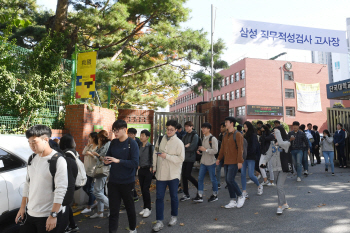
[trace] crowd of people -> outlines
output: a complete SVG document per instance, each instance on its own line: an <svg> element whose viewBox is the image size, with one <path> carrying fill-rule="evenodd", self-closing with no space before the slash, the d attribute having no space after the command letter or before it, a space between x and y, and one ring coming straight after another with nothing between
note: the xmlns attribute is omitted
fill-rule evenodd
<svg viewBox="0 0 350 233"><path fill-rule="evenodd" d="M164 228L164 199L168 187L171 200L171 215L167 226L174 226L177 222L179 202L191 201L203 204L205 174L208 173L212 184L212 193L208 200L209 204L218 200L221 187L221 169L224 168L225 180L230 199L225 208L242 208L248 196L247 184L254 183L257 188L257 195L263 195L264 186L276 186L278 197L277 214L282 214L288 207L283 186L289 172L297 171L297 182L301 181L302 172L307 177L309 167L321 163L320 151L325 159L325 173L329 168L334 176L334 146L338 154L341 168L347 166L344 151L346 133L339 123L333 138L328 130L324 130L321 138L316 125L307 124L307 128L296 121L292 124L292 131L287 133L279 121L274 121L274 127L258 120L256 128L249 120L238 126L235 118L229 116L220 125L220 134L217 139L211 132L213 126L207 122L202 124L200 129L203 137L195 130L192 121L185 122L184 128L173 119L166 122L166 134L156 139L155 146L149 142L151 134L148 130L141 130L140 138L136 138L137 130L133 128L127 128L127 124L123 119L113 122L112 129L115 138L111 142L107 131L94 132L89 135L88 143L82 153L84 157L83 172L80 165L80 161L74 140L70 134L66 134L57 142L50 139L51 131L47 126L37 125L30 128L26 133L30 147L34 153L30 156L26 181L23 192L22 204L15 221L21 224L20 232L75 232L79 229L73 218L72 204L74 191L82 187L88 198L87 206L82 210L83 214L92 213L96 206L97 210L89 218L104 218L104 208L108 208L109 232L117 232L118 228L120 208L125 208L128 219L130 232L137 232L135 202L139 201L135 186L135 176L138 175L143 201L143 210L138 214L145 218L151 216L152 210L150 188L152 179L156 178L156 222L153 227L153 231L158 232ZM198 180L191 174L196 161L200 163ZM196 189L195 197L191 199L188 181L190 181ZM241 172L241 188L234 178ZM183 196L179 199L177 194L183 192Z"/></svg>

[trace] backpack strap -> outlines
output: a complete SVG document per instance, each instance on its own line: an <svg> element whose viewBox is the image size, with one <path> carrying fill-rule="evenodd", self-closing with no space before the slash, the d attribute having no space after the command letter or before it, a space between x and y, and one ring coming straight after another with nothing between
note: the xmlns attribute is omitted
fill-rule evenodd
<svg viewBox="0 0 350 233"><path fill-rule="evenodd" d="M209 139L209 144L212 149L212 140L213 136L210 136Z"/></svg>
<svg viewBox="0 0 350 233"><path fill-rule="evenodd" d="M48 161L49 165L49 169L52 176L52 183L53 185L52 188L53 193L55 189L55 184L54 179L56 172L57 161L62 155L58 153L56 153L56 154L52 156L52 158Z"/></svg>
<svg viewBox="0 0 350 233"><path fill-rule="evenodd" d="M191 134L191 139L190 143L192 143L193 139L193 138L195 134L193 131Z"/></svg>
<svg viewBox="0 0 350 233"><path fill-rule="evenodd" d="M31 164L32 159L33 160L36 155L34 152L28 159L28 163L27 163L29 167Z"/></svg>
<svg viewBox="0 0 350 233"><path fill-rule="evenodd" d="M238 149L238 144L237 146L236 136L237 130L235 130L235 132L233 134L233 138L235 142L236 146L237 151Z"/></svg>

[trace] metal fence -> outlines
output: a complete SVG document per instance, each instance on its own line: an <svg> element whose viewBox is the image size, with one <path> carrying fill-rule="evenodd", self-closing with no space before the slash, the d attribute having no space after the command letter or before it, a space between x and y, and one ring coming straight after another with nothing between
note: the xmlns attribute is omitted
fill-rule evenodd
<svg viewBox="0 0 350 233"><path fill-rule="evenodd" d="M337 124L340 123L343 125L343 128L350 132L350 109L329 108L327 108L327 109L327 124L330 134L334 135L337 129ZM349 148L350 142L350 135L348 135L348 136L345 140L346 143L345 148L345 154L347 158L348 161L349 159L349 152L350 152ZM337 154L335 149L335 158L337 161Z"/></svg>
<svg viewBox="0 0 350 233"><path fill-rule="evenodd" d="M166 133L166 122L169 120L175 120L183 126L183 131L184 129L184 123L188 121L190 121L194 124L193 128L197 131L200 136L201 137L202 137L202 133L200 129L201 128L201 124L205 122L205 115L207 114L199 113L178 113L160 112L156 112L154 115L154 133L153 137L154 143L153 141L154 145L159 137L159 136L167 134Z"/></svg>
<svg viewBox="0 0 350 233"><path fill-rule="evenodd" d="M25 121L28 121L28 126L39 124L43 124L48 126L52 128L60 128L61 124L59 121L60 108L62 108L63 104L63 90L57 90L55 95L49 100L45 107L41 109L37 109L32 115L31 119L25 119ZM16 134L21 132L18 115L17 115L9 109L0 109L0 134ZM28 59L28 54L30 54L31 50L16 46L12 46L10 52L14 56L15 56L17 61L16 64L8 64L7 69L13 72L26 72L25 64ZM62 67L66 70L71 70L72 64L72 60L62 59Z"/></svg>

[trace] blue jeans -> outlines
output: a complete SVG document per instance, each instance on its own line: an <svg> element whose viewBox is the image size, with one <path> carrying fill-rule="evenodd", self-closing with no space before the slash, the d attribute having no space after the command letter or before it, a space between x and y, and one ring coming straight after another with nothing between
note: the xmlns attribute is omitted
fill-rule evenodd
<svg viewBox="0 0 350 233"><path fill-rule="evenodd" d="M296 166L297 173L297 177L301 177L302 170L302 166L303 152L302 150L291 150L291 153L293 157L293 161L295 168Z"/></svg>
<svg viewBox="0 0 350 233"><path fill-rule="evenodd" d="M242 163L241 176L242 190L246 190L246 171L248 167L248 174L250 179L258 186L260 185L258 180L256 176L254 175L255 165L255 160L245 160L243 164ZM270 172L272 172L271 170Z"/></svg>
<svg viewBox="0 0 350 233"><path fill-rule="evenodd" d="M328 169L328 165L331 165L331 170L333 174L334 172L334 161L333 163L334 157L334 151L323 151L323 155L325 160L325 168Z"/></svg>
<svg viewBox="0 0 350 233"><path fill-rule="evenodd" d="M87 181L85 185L84 187L83 185L83 190L85 191L89 198L88 205L89 206L91 207L93 205L96 198L93 193L94 187L94 178L89 176L87 176Z"/></svg>
<svg viewBox="0 0 350 233"><path fill-rule="evenodd" d="M234 198L238 197L242 195L242 193L238 185L235 180L235 177L238 171L238 165L236 164L232 164L228 165L224 165L225 174L225 178L230 196L231 199Z"/></svg>
<svg viewBox="0 0 350 233"><path fill-rule="evenodd" d="M304 170L308 170L308 150L304 150L303 153L303 157L302 162L304 169Z"/></svg>
<svg viewBox="0 0 350 233"><path fill-rule="evenodd" d="M179 183L179 179L173 179L175 180L161 181L156 180L156 220L163 221L164 219L164 198L167 185L168 186L171 199L171 216L177 216L178 214L178 210L179 202L177 192Z"/></svg>
<svg viewBox="0 0 350 233"><path fill-rule="evenodd" d="M221 177L221 169L224 165L224 159L222 159L219 164L219 165L216 166L216 175L217 183L220 184L221 182L220 183Z"/></svg>
<svg viewBox="0 0 350 233"><path fill-rule="evenodd" d="M212 184L212 188L215 195L217 195L218 191L218 183L216 178L215 173L216 164L211 165L207 166L203 164L201 164L200 167L198 181L198 192L199 194L203 194L204 186L204 178L207 171L209 172L209 174Z"/></svg>

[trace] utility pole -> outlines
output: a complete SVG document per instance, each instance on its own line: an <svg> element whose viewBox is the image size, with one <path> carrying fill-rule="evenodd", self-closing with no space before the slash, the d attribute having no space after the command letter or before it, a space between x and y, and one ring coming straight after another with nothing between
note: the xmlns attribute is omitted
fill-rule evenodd
<svg viewBox="0 0 350 233"><path fill-rule="evenodd" d="M213 63L214 65L213 58L213 42L214 26L214 22L213 18L214 12L214 7L212 3L211 8L211 100L212 102L214 98L213 97Z"/></svg>

